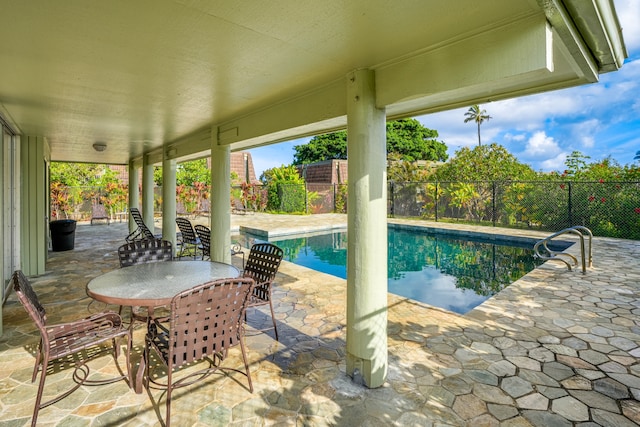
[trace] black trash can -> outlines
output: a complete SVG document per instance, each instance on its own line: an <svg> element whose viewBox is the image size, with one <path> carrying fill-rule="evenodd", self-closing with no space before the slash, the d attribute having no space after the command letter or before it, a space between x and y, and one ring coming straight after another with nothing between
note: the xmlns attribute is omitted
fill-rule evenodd
<svg viewBox="0 0 640 427"><path fill-rule="evenodd" d="M76 222L75 220L67 219L63 220L50 221L50 228L52 244L52 251L65 251L74 249Z"/></svg>

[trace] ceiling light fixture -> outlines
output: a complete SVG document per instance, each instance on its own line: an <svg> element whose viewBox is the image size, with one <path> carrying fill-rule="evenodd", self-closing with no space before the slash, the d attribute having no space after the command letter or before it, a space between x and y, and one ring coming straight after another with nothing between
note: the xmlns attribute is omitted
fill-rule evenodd
<svg viewBox="0 0 640 427"><path fill-rule="evenodd" d="M97 142L93 144L94 151L95 150L101 152L105 151L107 147L106 143L101 142Z"/></svg>

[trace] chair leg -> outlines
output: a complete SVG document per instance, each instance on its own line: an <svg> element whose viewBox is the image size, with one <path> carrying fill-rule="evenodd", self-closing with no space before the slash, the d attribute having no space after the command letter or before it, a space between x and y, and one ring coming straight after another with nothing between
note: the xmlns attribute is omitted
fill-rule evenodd
<svg viewBox="0 0 640 427"><path fill-rule="evenodd" d="M33 427L35 427L37 423L37 419L39 412L41 408L41 403L46 377L48 362L48 358L44 357L42 360L42 365L41 365L37 361L36 368L37 370L40 365L42 368L42 370L38 388L31 425Z"/></svg>
<svg viewBox="0 0 640 427"><path fill-rule="evenodd" d="M249 366L244 345L244 337L241 337L240 341L240 345L243 358L243 361L245 368L246 375L248 379L249 388L251 393L253 393L253 387L250 372Z"/></svg>
<svg viewBox="0 0 640 427"><path fill-rule="evenodd" d="M166 405L166 412L165 427L170 427L171 402L172 392L172 370L170 367L168 370L167 378L167 382Z"/></svg>
<svg viewBox="0 0 640 427"><path fill-rule="evenodd" d="M269 300L269 305L270 307L272 320L275 334L275 337L276 341L279 341L278 337L278 333L277 329L275 316L271 298Z"/></svg>
<svg viewBox="0 0 640 427"><path fill-rule="evenodd" d="M41 341L38 348L38 354L36 355L36 359L33 372L32 373L32 382L35 382L38 373L40 368L41 362L43 357L42 352L43 345L42 340Z"/></svg>
<svg viewBox="0 0 640 427"><path fill-rule="evenodd" d="M125 357L126 366L128 379L130 388L134 389L134 379L133 370L131 366L131 360L130 355L131 357L132 343L132 335L130 334L127 338L127 347Z"/></svg>
<svg viewBox="0 0 640 427"><path fill-rule="evenodd" d="M150 383L149 379L150 371L150 364L149 349L145 341L145 347L143 351L141 363L144 363L144 374L142 378L143 388L149 389ZM137 368L142 370L142 367Z"/></svg>

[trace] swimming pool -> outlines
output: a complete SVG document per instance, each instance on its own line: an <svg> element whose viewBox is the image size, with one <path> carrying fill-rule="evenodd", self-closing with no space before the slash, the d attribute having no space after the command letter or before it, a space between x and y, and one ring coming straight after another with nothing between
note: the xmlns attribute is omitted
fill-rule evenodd
<svg viewBox="0 0 640 427"><path fill-rule="evenodd" d="M527 273L544 261L534 258L532 248L535 241L515 242L506 239L489 241L479 238L444 236L413 228L388 227L388 292L458 313L464 314ZM319 271L346 279L347 245L346 230L323 234L286 238L274 238L269 240L283 249L285 260ZM553 250L563 250L567 245L560 242Z"/></svg>

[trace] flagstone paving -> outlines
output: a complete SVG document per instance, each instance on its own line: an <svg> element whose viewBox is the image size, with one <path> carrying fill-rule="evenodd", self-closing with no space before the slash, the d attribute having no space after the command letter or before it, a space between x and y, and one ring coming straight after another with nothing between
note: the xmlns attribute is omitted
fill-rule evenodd
<svg viewBox="0 0 640 427"><path fill-rule="evenodd" d="M388 320L389 370L385 386L371 390L353 382L345 373L345 315L346 281L283 261L274 292L280 342L275 341L271 332L262 333L255 330L271 323L266 311L250 311L247 343L255 392L249 393L242 377L216 376L175 394L172 404L172 423L178 426L270 425L343 426L569 426L640 426L640 242L596 237L593 252L594 265L584 274L547 262L464 316L390 294ZM83 288L91 278L118 267L116 248L127 234L125 224L78 225L75 250L50 254L46 275L30 278L53 323L86 315L90 301ZM164 415L164 395L156 391L136 395L123 381L109 386L83 387L62 401L41 411L38 424L45 426L159 426ZM12 292L3 309L4 336L0 337L0 425L29 426L36 388L30 381L38 335ZM346 226L345 215L282 216L254 215L233 216L232 228L247 227L283 235L301 228L308 231ZM70 372L66 370L49 375L46 390L70 384ZM537 232L481 228L484 233L537 237L546 235ZM90 362L92 370L108 373L114 370L112 359L106 357ZM144 330L140 326L134 336L136 362L141 356ZM420 222L423 226L475 231L476 227ZM237 351L226 364L242 366Z"/></svg>

